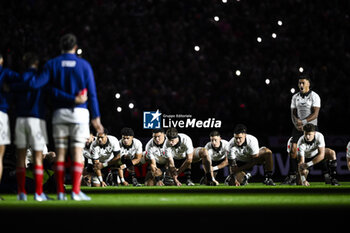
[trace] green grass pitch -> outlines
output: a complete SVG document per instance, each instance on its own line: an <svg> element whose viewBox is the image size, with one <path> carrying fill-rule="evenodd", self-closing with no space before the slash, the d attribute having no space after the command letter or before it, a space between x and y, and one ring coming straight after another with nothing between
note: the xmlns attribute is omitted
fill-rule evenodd
<svg viewBox="0 0 350 233"><path fill-rule="evenodd" d="M169 228L169 223L182 223L189 220L205 231L210 229L217 231L219 226L226 230L227 224L259 228L266 225L266 221L273 221L275 227L279 224L285 225L285 221L278 222L277 219L290 219L305 218L311 222L319 221L327 216L331 216L339 223L346 223L350 210L350 182L340 182L341 186L330 186L323 183L311 182L311 186L307 187L299 186L266 186L261 183L251 183L247 186L235 187L222 185L218 186L187 186L139 187L127 186L98 188L82 187L83 191L93 199L89 201L72 201L69 194L71 187L67 185L67 201L59 201L35 202L32 194L28 194L28 202L16 201L16 194L0 194L5 200L0 202L0 218L3 224L16 225L19 218L25 226L39 220L44 224L52 224L53 219L60 219L69 225L75 225L77 219L84 224L77 225L77 227L85 227L88 231L91 224L104 224L107 220L110 224L130 230L130 227L138 228L152 225L166 229ZM56 194L48 194L52 198L56 199ZM293 225L297 231L298 225ZM333 225L323 225L327 227Z"/></svg>
<svg viewBox="0 0 350 233"><path fill-rule="evenodd" d="M29 194L27 202L16 201L16 194L5 194L1 195L5 200L0 202L0 211L2 208L37 209L45 209L52 208L56 209L77 208L85 209L94 208L105 208L109 209L122 208L183 208L220 207L224 208L245 207L285 207L306 206L325 207L329 206L350 207L350 182L341 182L341 186L330 186L322 183L312 182L310 187L294 186L284 186L278 185L273 187L269 187L259 183L252 183L246 186L241 187L223 186L186 186L176 187L172 186L156 187L136 187L130 186L108 187L102 188L82 187L82 190L92 198L92 201L77 202L70 200L70 186L68 186L67 193L68 201L63 202L57 201L49 201L40 203L33 201L33 195ZM49 194L50 197L56 199L55 194Z"/></svg>

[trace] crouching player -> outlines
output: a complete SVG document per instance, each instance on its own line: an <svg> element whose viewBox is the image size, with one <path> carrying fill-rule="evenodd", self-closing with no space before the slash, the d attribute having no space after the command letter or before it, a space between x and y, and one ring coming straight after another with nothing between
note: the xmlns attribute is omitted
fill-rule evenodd
<svg viewBox="0 0 350 233"><path fill-rule="evenodd" d="M208 152L209 156L211 160L213 173L214 178L215 178L219 170L227 166L228 165L228 161L227 157L228 153L228 141L221 139L221 134L217 131L212 131L209 136L210 136L210 142L208 142L205 146L205 148ZM204 177L203 177L200 183L205 183L206 178Z"/></svg>
<svg viewBox="0 0 350 233"><path fill-rule="evenodd" d="M129 185L129 184L124 178L124 173L123 168L125 168L126 167L131 177L131 179L133 186L141 186L136 177L135 168L134 166L138 165L140 163L142 156L142 145L141 141L135 138L134 137L134 133L133 129L124 127L121 131L121 134L122 138L119 142L121 150L120 154L121 160L121 164L125 164L118 168L118 173L123 185Z"/></svg>
<svg viewBox="0 0 350 233"><path fill-rule="evenodd" d="M242 184L246 184L247 177L244 179L241 172L249 169L256 165L264 165L265 177L263 183L266 185L276 186L272 179L273 167L273 159L271 150L265 147L259 148L258 139L252 135L247 134L247 127L239 123L234 130L234 137L230 140L229 145L229 151L228 160L230 171L230 176L231 180L228 184L238 186Z"/></svg>
<svg viewBox="0 0 350 233"><path fill-rule="evenodd" d="M191 166L192 162L197 162L202 160L203 165L207 179L207 185L216 185L219 183L214 179L211 165L211 161L207 149L199 147L194 149L191 138L187 135L182 133L178 133L177 128L169 128L166 133L167 138L166 143L166 152L170 158L171 156L177 161L181 164L178 170L178 174L184 173L186 177L186 185L193 186L194 184L191 179Z"/></svg>
<svg viewBox="0 0 350 233"><path fill-rule="evenodd" d="M304 135L299 138L297 145L299 156L299 169L301 184L305 186L309 186L310 184L306 179L309 172L308 168L312 166L317 164L321 167L322 173L325 179L325 183L333 185L340 185L339 184L335 177L336 175L336 166L337 168L336 154L334 150L325 147L325 143L324 136L320 132L316 132L316 127L312 124L307 124L303 127Z"/></svg>
<svg viewBox="0 0 350 233"><path fill-rule="evenodd" d="M93 166L94 175L92 177L92 184L94 187L107 186L102 177L105 176L109 173L107 168L117 164L120 160L120 148L119 143L117 138L111 135L107 135L106 129L105 132L97 134L96 140L92 142L90 149L90 154L92 162L91 167ZM91 171L92 169L87 169Z"/></svg>
<svg viewBox="0 0 350 233"><path fill-rule="evenodd" d="M146 145L144 155L145 162L149 163L149 168L146 175L145 180L145 186L154 186L175 185L180 186L181 184L177 178L177 174L173 158L168 156L167 157L165 143L166 138L165 136L164 129L153 129L152 137ZM165 176L163 175L165 171Z"/></svg>

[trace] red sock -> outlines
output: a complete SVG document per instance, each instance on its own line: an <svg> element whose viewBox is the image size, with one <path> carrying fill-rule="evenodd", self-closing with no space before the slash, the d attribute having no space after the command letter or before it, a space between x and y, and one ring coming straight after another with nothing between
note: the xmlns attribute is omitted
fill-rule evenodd
<svg viewBox="0 0 350 233"><path fill-rule="evenodd" d="M18 193L26 193L25 187L25 183L26 169L25 167L16 167L16 175L17 181Z"/></svg>
<svg viewBox="0 0 350 233"><path fill-rule="evenodd" d="M80 192L81 179L82 171L83 173L84 164L82 163L73 162L72 171L72 176L73 180L72 185L72 191L77 194Z"/></svg>
<svg viewBox="0 0 350 233"><path fill-rule="evenodd" d="M55 172L57 188L57 193L64 192L64 181L65 169L64 162L58 162L60 161L56 162L56 167Z"/></svg>
<svg viewBox="0 0 350 233"><path fill-rule="evenodd" d="M35 192L39 195L41 195L43 191L43 165L35 165L34 168L35 188L36 186L35 190L36 190Z"/></svg>

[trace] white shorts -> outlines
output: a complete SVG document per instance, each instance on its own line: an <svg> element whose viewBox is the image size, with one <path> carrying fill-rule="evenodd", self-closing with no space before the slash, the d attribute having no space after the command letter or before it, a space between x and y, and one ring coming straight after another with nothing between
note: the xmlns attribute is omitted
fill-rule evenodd
<svg viewBox="0 0 350 233"><path fill-rule="evenodd" d="M16 119L15 134L15 140L14 144L21 149L27 148L29 145L35 151L43 151L45 147L48 143L48 139L45 120L39 118L31 117L19 117Z"/></svg>
<svg viewBox="0 0 350 233"><path fill-rule="evenodd" d="M86 142L90 135L89 124L89 113L88 109L82 108L73 108L75 109L61 108L63 109L58 109L54 111L52 120L53 128L53 137L55 141L55 147L60 148L68 148L68 140L60 140L64 138L66 139L70 139L70 143L71 147L79 147L84 148Z"/></svg>
<svg viewBox="0 0 350 233"><path fill-rule="evenodd" d="M8 114L4 112L0 111L0 145L7 145L11 143L11 139L10 128Z"/></svg>
<svg viewBox="0 0 350 233"><path fill-rule="evenodd" d="M89 112L89 110L84 108L71 108L73 109L67 108L62 108L54 111L52 121L53 124L63 124L72 123L77 124L84 123L89 124L90 117Z"/></svg>
<svg viewBox="0 0 350 233"><path fill-rule="evenodd" d="M55 147L60 148L67 148L68 146L68 141L62 142L64 143L60 142L59 143L60 139L70 139L70 143L71 147L77 147L84 148L85 144L88 139L90 135L89 124L74 124L70 123L72 124L53 124L53 137L55 141Z"/></svg>

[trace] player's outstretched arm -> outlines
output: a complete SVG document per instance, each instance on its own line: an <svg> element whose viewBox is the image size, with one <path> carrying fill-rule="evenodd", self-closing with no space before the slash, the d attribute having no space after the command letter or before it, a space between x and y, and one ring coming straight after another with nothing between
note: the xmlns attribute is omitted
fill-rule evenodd
<svg viewBox="0 0 350 233"><path fill-rule="evenodd" d="M179 183L178 176L178 172L175 166L175 165L174 161L172 157L169 157L168 160L169 169L170 173L173 178L175 183L177 186L181 186L182 185L180 181Z"/></svg>
<svg viewBox="0 0 350 233"><path fill-rule="evenodd" d="M101 125L100 117L97 117L91 120L92 125L95 129L97 133L102 133L104 132L104 128L102 124Z"/></svg>

